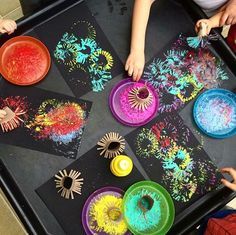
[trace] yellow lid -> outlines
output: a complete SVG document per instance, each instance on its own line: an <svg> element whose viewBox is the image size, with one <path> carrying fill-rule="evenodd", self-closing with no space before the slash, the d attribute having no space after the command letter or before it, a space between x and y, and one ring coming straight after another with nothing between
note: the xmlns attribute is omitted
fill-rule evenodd
<svg viewBox="0 0 236 235"><path fill-rule="evenodd" d="M133 163L131 159L127 156L123 155L118 155L111 161L110 168L113 174L119 177L125 176L129 175L132 170L133 167Z"/></svg>

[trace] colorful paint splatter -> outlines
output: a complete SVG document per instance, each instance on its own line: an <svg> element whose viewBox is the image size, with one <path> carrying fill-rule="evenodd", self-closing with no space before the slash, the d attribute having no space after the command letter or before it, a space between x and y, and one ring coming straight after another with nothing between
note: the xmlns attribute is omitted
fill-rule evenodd
<svg viewBox="0 0 236 235"><path fill-rule="evenodd" d="M227 80L228 77L223 68L223 64L220 59L216 58L212 52L208 49L199 47L195 49L189 47L184 36L180 35L176 41L171 45L171 49L166 51L163 56L164 59L154 58L146 68L144 74L144 78L154 86L160 94L160 112L169 112L177 110L181 108L183 104L195 98L197 95L203 88L208 89L220 86L222 80Z"/></svg>
<svg viewBox="0 0 236 235"><path fill-rule="evenodd" d="M106 194L108 195L103 195L98 198L91 204L89 212L89 225L90 229L94 231L94 233L102 234L117 235L122 235L126 234L127 230L127 226L123 218L122 213L122 198L112 195Z"/></svg>
<svg viewBox="0 0 236 235"><path fill-rule="evenodd" d="M207 191L211 191L212 187L214 187L216 180L217 182L216 176L216 170L217 172L219 171L214 169L214 167L213 163L209 160L205 159L207 160L196 161L195 166L197 170L198 173L197 178L199 182L199 187L197 188L198 192L199 193L201 194Z"/></svg>
<svg viewBox="0 0 236 235"><path fill-rule="evenodd" d="M175 178L175 173L171 171L166 171L165 175L164 173L163 175L162 182L168 187L172 197L175 201L182 202L187 202L193 197L197 190L198 186L198 182L196 177L192 174L188 172L184 177L181 177Z"/></svg>
<svg viewBox="0 0 236 235"><path fill-rule="evenodd" d="M219 182L219 177L215 166L209 161L201 160L201 158L207 159L207 155L203 150L201 145L195 138L188 128L184 124L181 118L177 115L173 116L158 117L147 126L139 129L130 134L126 139L134 150L144 169L151 174L150 178L156 181L160 181L168 188L171 195L174 200L180 202L188 202L196 195L201 195L216 187ZM200 162L205 162L201 167ZM208 178L206 172L209 172Z"/></svg>
<svg viewBox="0 0 236 235"><path fill-rule="evenodd" d="M157 158L159 158L159 143L155 135L151 130L144 128L143 128L141 132L137 134L136 150L136 154L141 157L145 157L144 158L153 156Z"/></svg>
<svg viewBox="0 0 236 235"><path fill-rule="evenodd" d="M184 106L184 102L179 98L178 97L168 93L164 87L160 88L157 89L157 91L159 99L159 111L160 113L176 111Z"/></svg>
<svg viewBox="0 0 236 235"><path fill-rule="evenodd" d="M0 143L10 144L34 150L56 155L63 156L69 158L76 158L81 141L82 135L87 122L92 103L87 101L41 89L32 87L26 89L16 86L12 86L6 83L3 87L0 102L0 109L6 106L10 108L17 116L16 119L21 121L18 129L6 134L0 132ZM11 96L11 94L16 94L15 96Z"/></svg>
<svg viewBox="0 0 236 235"><path fill-rule="evenodd" d="M81 136L84 125L85 125L86 113L82 107L78 104L73 102L61 102L55 99L47 100L41 104L35 117L27 124L27 128L28 128L32 131L33 135L36 139L40 139L42 140L47 139L51 140L59 145L63 144L65 145L71 142L76 138Z"/></svg>
<svg viewBox="0 0 236 235"><path fill-rule="evenodd" d="M150 192L149 190L145 189L140 189L140 190L128 196L126 200L125 207L125 215L128 222L131 227L137 231L143 234L144 234L145 231L155 230L153 229L157 228L160 222L162 214L161 202L159 198L159 195L155 192ZM139 202L143 197L148 195L154 202L152 208L144 213L140 207L138 206Z"/></svg>
<svg viewBox="0 0 236 235"><path fill-rule="evenodd" d="M70 31L64 33L61 39L58 43L54 52L54 56L58 63L63 63L68 69L70 73L76 70L81 70L89 75L88 81L85 81L85 83L89 83L93 91L98 92L103 90L107 82L112 79L111 70L114 64L112 55L107 51L103 50L99 45L96 40L96 30L90 22L84 21L77 21L71 26ZM81 30L82 32L86 31L87 34L80 35ZM81 26L84 29L80 30ZM75 33L75 28L78 33Z"/></svg>

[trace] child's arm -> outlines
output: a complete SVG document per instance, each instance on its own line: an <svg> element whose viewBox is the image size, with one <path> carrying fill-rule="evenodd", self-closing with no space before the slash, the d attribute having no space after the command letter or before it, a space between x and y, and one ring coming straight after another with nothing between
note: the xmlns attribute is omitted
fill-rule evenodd
<svg viewBox="0 0 236 235"><path fill-rule="evenodd" d="M7 19L0 19L0 33L3 33L1 34L6 33L11 34L16 30L17 26L15 22L15 21Z"/></svg>
<svg viewBox="0 0 236 235"><path fill-rule="evenodd" d="M6 112L4 110L0 109L0 121L6 116Z"/></svg>
<svg viewBox="0 0 236 235"><path fill-rule="evenodd" d="M140 78L142 74L145 62L144 50L145 46L145 37L146 29L150 11L151 6L154 1L155 0L135 0L132 23L132 29L131 42L130 53L127 59L125 67L125 70L128 71L129 76L132 76L134 81L138 81Z"/></svg>
<svg viewBox="0 0 236 235"><path fill-rule="evenodd" d="M207 36L210 32L212 28L215 28L220 27L220 20L224 12L222 11L219 12L210 18L208 19L202 19L197 22L195 26L195 29L199 36ZM204 29L206 30L203 30Z"/></svg>

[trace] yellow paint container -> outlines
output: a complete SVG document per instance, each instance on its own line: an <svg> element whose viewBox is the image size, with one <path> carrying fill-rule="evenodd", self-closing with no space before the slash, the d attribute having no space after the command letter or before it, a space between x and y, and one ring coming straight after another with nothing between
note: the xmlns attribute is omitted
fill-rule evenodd
<svg viewBox="0 0 236 235"><path fill-rule="evenodd" d="M130 174L133 168L133 164L132 160L128 156L122 155L118 155L111 161L110 165L110 169L111 171L115 176L122 177L126 176Z"/></svg>

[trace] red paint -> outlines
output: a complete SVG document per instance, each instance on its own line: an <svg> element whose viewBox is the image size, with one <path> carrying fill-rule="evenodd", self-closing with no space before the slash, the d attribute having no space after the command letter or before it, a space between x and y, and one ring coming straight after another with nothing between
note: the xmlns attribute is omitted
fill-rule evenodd
<svg viewBox="0 0 236 235"><path fill-rule="evenodd" d="M30 85L35 83L39 81L44 78L48 71L50 67L50 56L48 51L46 47L38 40L34 38L26 36L20 36L11 39L5 43L2 47L0 51L0 67L1 67L0 71L5 79L13 83L19 85Z"/></svg>
<svg viewBox="0 0 236 235"><path fill-rule="evenodd" d="M51 135L52 134L60 136L63 135L70 134L71 132L75 132L81 129L81 128L85 123L84 119L83 118L82 113L78 112L78 107L76 107L72 104L66 104L64 105L59 107L52 110L48 113L46 115L42 115L42 122L45 124L41 126L43 127L40 132L41 132L41 137L46 137ZM37 123L39 120L39 115L37 118Z"/></svg>
<svg viewBox="0 0 236 235"><path fill-rule="evenodd" d="M12 51L6 58L5 61L5 67L8 77L12 80L20 83L25 82L31 82L42 76L47 66L47 64L45 60L45 56L41 51L39 47L36 47L30 44L24 43L26 44L20 45L16 45Z"/></svg>

